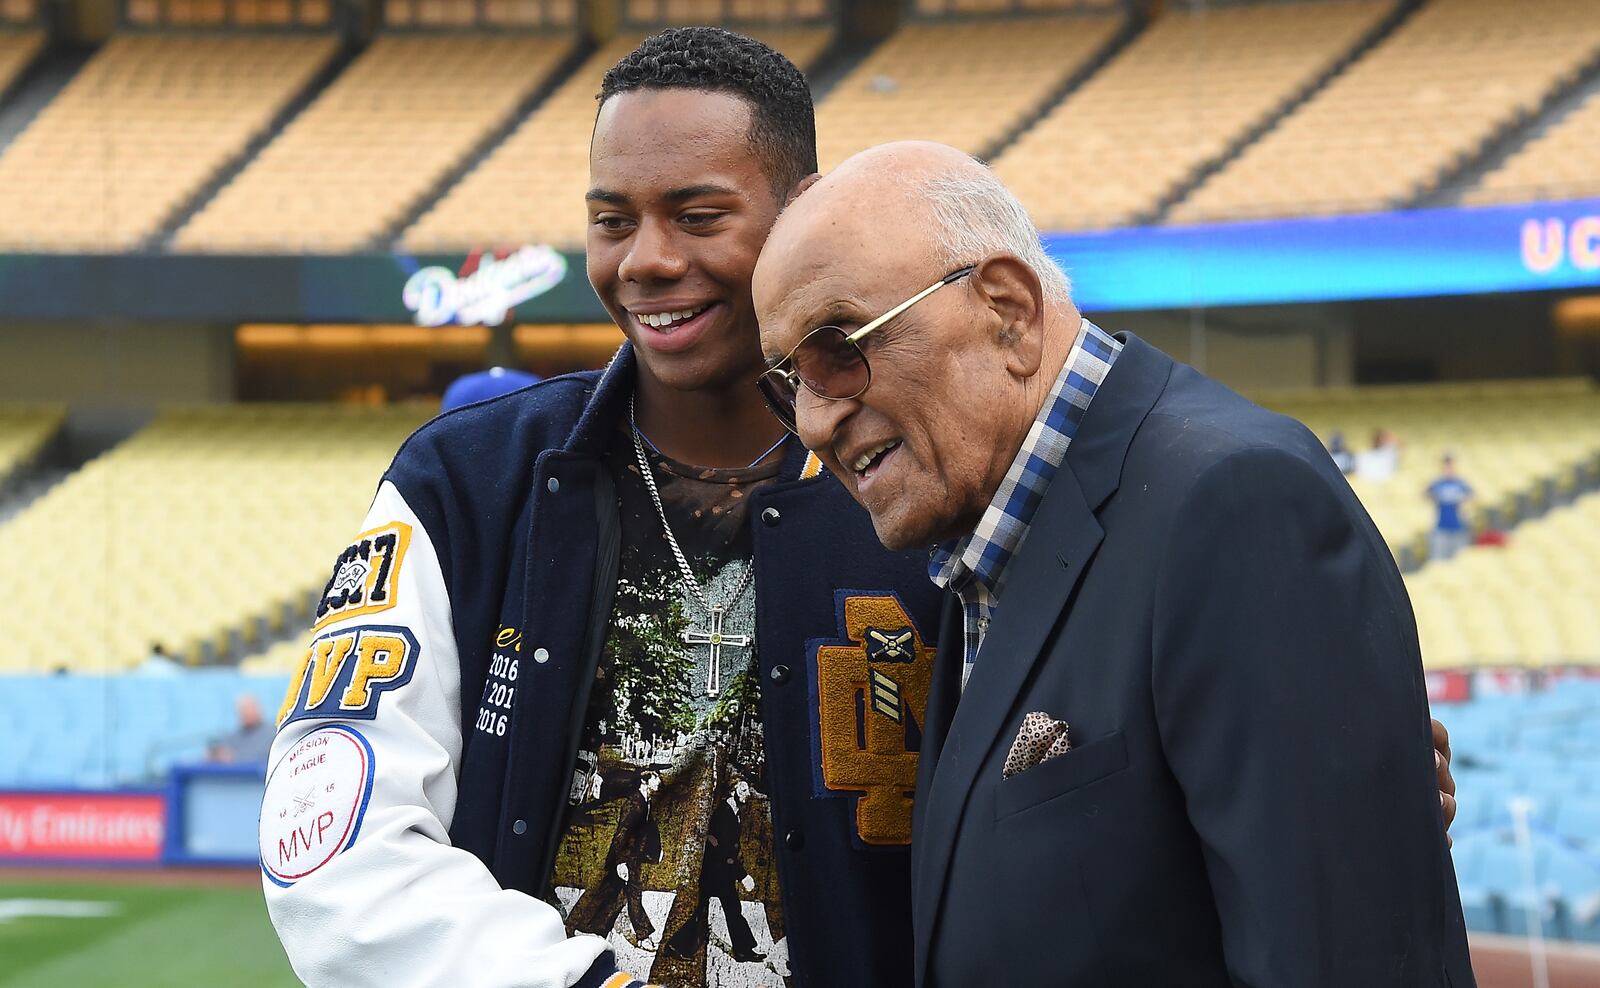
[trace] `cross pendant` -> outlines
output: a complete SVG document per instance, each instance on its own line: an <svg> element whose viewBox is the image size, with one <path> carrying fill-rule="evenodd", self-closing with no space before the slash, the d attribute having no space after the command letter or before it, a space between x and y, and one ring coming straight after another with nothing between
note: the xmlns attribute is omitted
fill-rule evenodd
<svg viewBox="0 0 1600 988"><path fill-rule="evenodd" d="M720 676L721 650L723 645L747 647L752 643L749 635L724 634L723 629L725 610L721 607L712 607L707 610L709 630L703 631L690 627L683 632L683 641L689 644L709 646L710 651L707 674L706 697L717 697L720 690Z"/></svg>

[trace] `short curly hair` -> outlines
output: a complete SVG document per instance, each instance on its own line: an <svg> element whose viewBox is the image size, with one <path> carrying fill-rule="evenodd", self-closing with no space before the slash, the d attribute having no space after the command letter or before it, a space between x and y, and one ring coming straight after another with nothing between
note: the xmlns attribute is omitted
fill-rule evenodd
<svg viewBox="0 0 1600 988"><path fill-rule="evenodd" d="M802 72L781 53L755 39L716 27L669 28L649 37L605 74L598 97L600 104L616 95L642 89L692 89L731 94L751 106L750 141L777 193L784 195L804 178L817 171L814 109L810 91Z"/></svg>

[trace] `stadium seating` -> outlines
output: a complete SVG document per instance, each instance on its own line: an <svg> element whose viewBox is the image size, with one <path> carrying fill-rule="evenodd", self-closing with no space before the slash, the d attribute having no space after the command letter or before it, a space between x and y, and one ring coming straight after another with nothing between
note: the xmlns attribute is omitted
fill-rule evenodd
<svg viewBox="0 0 1600 988"><path fill-rule="evenodd" d="M1600 53L1600 24L1592 0L1554 0L1509 4L1494 0L1430 0L1390 36L1174 208L1169 218L1182 222L1255 217L1352 212L1397 207L1436 187L1444 176L1510 126L1528 117Z"/></svg>
<svg viewBox="0 0 1600 988"><path fill-rule="evenodd" d="M824 172L849 155L876 143L904 139L929 139L951 144L974 154L986 154L1100 52L1123 25L1120 17L1110 14L1087 16L1043 17L914 22L899 29L828 93L817 109L818 161Z"/></svg>
<svg viewBox="0 0 1600 988"><path fill-rule="evenodd" d="M1374 29L1392 7L1382 0L1333 0L1329 2L1223 7L1198 12L1175 6L1032 128L994 163L998 175L1016 192L1042 229L1069 230L1127 224L1150 214L1184 182L1301 93Z"/></svg>
<svg viewBox="0 0 1600 988"><path fill-rule="evenodd" d="M345 252L368 247L399 224L417 202L470 153L554 72L575 41L570 35L505 34L384 35L376 41L176 236L175 245L181 250Z"/></svg>
<svg viewBox="0 0 1600 988"><path fill-rule="evenodd" d="M119 35L106 44L0 156L0 249L104 251L134 250L148 240L172 214L256 137L334 54L337 42L330 36L173 33Z"/></svg>
<svg viewBox="0 0 1600 988"><path fill-rule="evenodd" d="M1548 501L1553 493L1568 494L1576 490L1580 468L1593 469L1600 451L1600 389L1592 380L1574 379L1393 386L1256 394L1257 401L1302 420L1326 442L1338 432L1359 452L1376 429L1393 431L1405 447L1396 474L1383 482L1352 476L1351 483L1397 556L1407 549L1421 559L1425 551L1425 534L1434 522L1434 511L1422 492L1437 474L1443 454L1451 452L1463 477L1477 492L1472 518L1481 523L1491 508L1503 519L1516 519Z"/></svg>
<svg viewBox="0 0 1600 988"><path fill-rule="evenodd" d="M36 30L17 30L0 27L0 94L4 94L19 77L43 47L44 37L43 32Z"/></svg>
<svg viewBox="0 0 1600 988"><path fill-rule="evenodd" d="M1433 563L1407 575L1407 585L1416 613L1424 661L1429 668L1452 669L1479 666L1537 668L1578 664L1600 664L1600 494L1590 494L1513 529L1505 547L1471 546L1448 561Z"/></svg>
<svg viewBox="0 0 1600 988"><path fill-rule="evenodd" d="M383 7L385 25L390 28L437 27L538 28L572 29L578 22L577 0L486 0L481 5L475 0L384 0Z"/></svg>
<svg viewBox="0 0 1600 988"><path fill-rule="evenodd" d="M17 26L32 28L38 26L39 18L38 0L0 0L0 25Z"/></svg>
<svg viewBox="0 0 1600 988"><path fill-rule="evenodd" d="M605 71L642 41L642 35L624 34L601 46L504 141L402 235L402 246L413 251L468 250L488 244L546 243L559 247L582 247L587 219L582 197L587 189L588 143L596 110L595 96ZM822 53L829 40L824 28L793 28L750 31L780 50L804 69Z"/></svg>
<svg viewBox="0 0 1600 988"><path fill-rule="evenodd" d="M87 465L0 528L0 559L29 561L0 569L0 672L65 668L89 672L118 671L138 664L157 641L191 661L208 652L238 656L263 634L303 627L309 598L322 586L336 551L355 533L378 478L401 441L431 410L420 406L257 406L180 407L164 412L131 439Z"/></svg>
<svg viewBox="0 0 1600 988"><path fill-rule="evenodd" d="M65 417L65 408L60 406L38 406L0 405L0 488L13 472L38 454L43 447L60 427Z"/></svg>
<svg viewBox="0 0 1600 988"><path fill-rule="evenodd" d="M0 677L0 774L0 790L22 787L103 787L148 784L161 778L171 764L198 762L204 757L207 739L233 731L236 726L235 701L243 693L255 696L267 719L275 715L286 688L286 677L254 677L226 669L191 670L179 675L58 676L16 675Z"/></svg>
<svg viewBox="0 0 1600 988"><path fill-rule="evenodd" d="M1477 204L1567 199L1600 195L1600 170L1595 163L1600 161L1600 89L1596 89L1565 118L1521 148L1464 197L1466 202Z"/></svg>
<svg viewBox="0 0 1600 988"><path fill-rule="evenodd" d="M140 27L291 27L325 28L330 24L332 0L125 0L123 7L128 23Z"/></svg>
<svg viewBox="0 0 1600 988"><path fill-rule="evenodd" d="M1600 941L1600 792L1594 780L1600 779L1600 679L1562 678L1541 690L1497 695L1497 680L1481 675L1472 701L1433 709L1450 728L1460 812L1453 828L1455 862L1467 924L1472 931L1523 934L1528 929L1528 911L1536 910L1546 936ZM1528 839L1525 847L1517 842L1515 800L1525 800Z"/></svg>
<svg viewBox="0 0 1600 988"><path fill-rule="evenodd" d="M784 21L813 20L827 15L828 0L626 0L624 7L625 16L634 23L643 25L674 24L717 24L730 17L735 23L776 23Z"/></svg>

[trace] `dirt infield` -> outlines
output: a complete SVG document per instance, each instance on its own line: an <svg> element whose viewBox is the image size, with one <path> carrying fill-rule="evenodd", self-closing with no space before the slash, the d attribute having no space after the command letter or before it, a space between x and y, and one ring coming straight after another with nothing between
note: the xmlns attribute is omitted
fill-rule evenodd
<svg viewBox="0 0 1600 988"><path fill-rule="evenodd" d="M1479 988L1531 988L1535 985L1527 939L1489 935L1475 935L1470 938L1473 964ZM1600 988L1600 946L1546 940L1546 956L1550 988Z"/></svg>
<svg viewBox="0 0 1600 988"><path fill-rule="evenodd" d="M0 866L0 885L10 882L75 882L137 885L155 887L231 888L259 887L261 880L258 868L184 867L122 868L70 867L22 867Z"/></svg>

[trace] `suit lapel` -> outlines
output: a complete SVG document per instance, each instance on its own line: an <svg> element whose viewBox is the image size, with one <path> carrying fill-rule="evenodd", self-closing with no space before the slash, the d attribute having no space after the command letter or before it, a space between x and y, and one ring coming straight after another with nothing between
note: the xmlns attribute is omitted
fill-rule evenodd
<svg viewBox="0 0 1600 988"><path fill-rule="evenodd" d="M962 819L979 771L993 749L1054 628L1064 616L1069 599L1085 575L1104 534L1094 513L1115 490L1131 439L1161 393L1174 365L1171 360L1135 337L1119 335L1125 346L1092 402L1062 465L1045 493L1017 555L1010 562L997 614L946 732L928 728L943 745L932 750L934 765L919 777L918 810L920 817L913 844L916 981L923 985L949 868ZM940 643L940 671L962 661L963 640L960 620L945 623ZM928 721L938 709L930 699Z"/></svg>
<svg viewBox="0 0 1600 988"><path fill-rule="evenodd" d="M1070 472L1063 470L1054 479L1018 555L1010 562L1007 591L955 713L928 784L921 794L923 828L916 835L916 929L918 984L922 982L943 889L964 810L980 768L994 746L1015 701L1103 536ZM949 653L940 655L940 661L962 662L959 633Z"/></svg>

